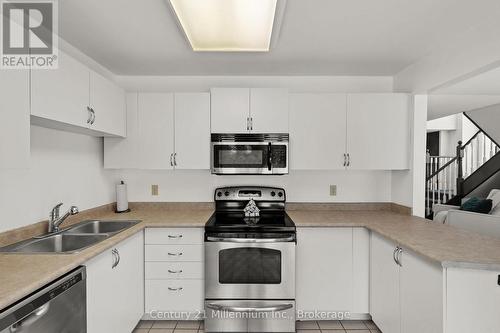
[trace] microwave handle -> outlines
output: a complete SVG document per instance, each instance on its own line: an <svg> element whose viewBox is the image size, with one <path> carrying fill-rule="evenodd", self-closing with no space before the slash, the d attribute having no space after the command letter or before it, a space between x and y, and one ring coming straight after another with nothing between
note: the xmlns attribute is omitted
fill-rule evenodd
<svg viewBox="0 0 500 333"><path fill-rule="evenodd" d="M267 167L270 172L272 169L272 144L270 141L268 144L268 156Z"/></svg>

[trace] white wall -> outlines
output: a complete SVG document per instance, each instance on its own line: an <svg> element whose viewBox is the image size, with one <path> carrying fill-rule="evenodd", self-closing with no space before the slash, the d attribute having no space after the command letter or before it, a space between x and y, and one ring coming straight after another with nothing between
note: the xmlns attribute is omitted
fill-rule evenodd
<svg viewBox="0 0 500 333"><path fill-rule="evenodd" d="M203 202L213 202L214 189L221 186L242 185L264 185L282 187L286 189L288 202L391 202L391 171L291 171L289 175L277 176L223 176L211 175L208 170L190 171L185 170L165 171L122 170L117 172L119 177L128 184L129 201L165 201L180 202L184 201ZM151 196L151 188L152 184L159 185L159 196ZM329 185L337 185L337 196L333 197L329 195Z"/></svg>
<svg viewBox="0 0 500 333"><path fill-rule="evenodd" d="M67 209L69 205L76 205L82 210L109 203L114 201L114 173L103 169L103 147L102 138L98 138L48 129L35 126L31 126L31 155L30 168L21 170L1 170L0 175L0 209L2 216L0 223L0 232L41 221L47 219L50 209L59 202L64 202L63 209Z"/></svg>

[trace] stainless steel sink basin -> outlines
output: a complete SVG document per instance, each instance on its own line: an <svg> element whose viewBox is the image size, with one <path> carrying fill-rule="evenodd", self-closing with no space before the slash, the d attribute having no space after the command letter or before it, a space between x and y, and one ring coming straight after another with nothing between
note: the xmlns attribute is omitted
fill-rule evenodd
<svg viewBox="0 0 500 333"><path fill-rule="evenodd" d="M126 229L136 225L140 221L109 221L95 220L93 221L85 221L78 224L64 231L63 233L70 234L115 234Z"/></svg>
<svg viewBox="0 0 500 333"><path fill-rule="evenodd" d="M91 220L81 222L74 226L55 234L36 237L7 246L0 248L0 252L6 253L71 253L80 251L137 224L141 221L111 221Z"/></svg>
<svg viewBox="0 0 500 333"><path fill-rule="evenodd" d="M83 249L99 242L109 237L107 234L83 235L59 233L61 234L52 235L42 238L35 238L8 246L0 249L1 252L26 253L68 253Z"/></svg>

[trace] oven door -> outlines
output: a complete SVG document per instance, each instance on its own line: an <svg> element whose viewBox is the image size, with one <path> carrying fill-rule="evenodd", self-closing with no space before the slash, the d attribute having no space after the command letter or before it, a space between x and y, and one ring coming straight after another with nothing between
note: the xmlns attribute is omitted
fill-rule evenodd
<svg viewBox="0 0 500 333"><path fill-rule="evenodd" d="M211 157L212 173L217 174L284 174L288 173L288 143L284 142L212 142Z"/></svg>
<svg viewBox="0 0 500 333"><path fill-rule="evenodd" d="M205 243L205 289L206 299L295 299L295 237L264 239L212 237L208 236Z"/></svg>

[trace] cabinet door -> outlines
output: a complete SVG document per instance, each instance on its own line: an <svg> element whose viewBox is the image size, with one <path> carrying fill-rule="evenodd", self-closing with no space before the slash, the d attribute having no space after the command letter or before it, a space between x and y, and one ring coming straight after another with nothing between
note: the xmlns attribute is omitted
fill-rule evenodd
<svg viewBox="0 0 500 333"><path fill-rule="evenodd" d="M3 70L0 76L0 116L2 121L0 123L0 169L15 168L25 168L29 167L30 150L30 122L29 99L29 70Z"/></svg>
<svg viewBox="0 0 500 333"><path fill-rule="evenodd" d="M265 88L252 88L250 91L250 105L251 131L255 133L289 133L289 94L287 89Z"/></svg>
<svg viewBox="0 0 500 333"><path fill-rule="evenodd" d="M122 242L116 247L120 260L113 272L115 276L114 285L114 295L113 299L114 307L112 311L116 315L113 330L107 332L132 332L135 327L144 314L144 235L142 231Z"/></svg>
<svg viewBox="0 0 500 333"><path fill-rule="evenodd" d="M351 311L354 314L369 314L369 295L370 273L370 233L368 229L364 228L353 228L353 305Z"/></svg>
<svg viewBox="0 0 500 333"><path fill-rule="evenodd" d="M175 160L177 169L210 169L210 93L176 93L175 96Z"/></svg>
<svg viewBox="0 0 500 333"><path fill-rule="evenodd" d="M86 263L86 267L87 279L86 283L87 289L87 333L101 333L114 332L114 321L116 301L112 299L114 298L115 276L112 266L115 259L110 249L92 259Z"/></svg>
<svg viewBox="0 0 500 333"><path fill-rule="evenodd" d="M401 333L443 333L443 320L444 316L443 307L443 270L441 265L428 261L405 249L401 257L402 266L400 269L401 293Z"/></svg>
<svg viewBox="0 0 500 333"><path fill-rule="evenodd" d="M145 169L173 169L171 162L171 157L174 151L174 98L172 93L139 93L138 99L139 117L139 130L140 140L139 144L140 168Z"/></svg>
<svg viewBox="0 0 500 333"><path fill-rule="evenodd" d="M52 70L31 70L31 115L42 118L55 121L62 123L84 127L88 127L89 113L87 109L89 105L89 71L87 67L73 58L59 50L59 68Z"/></svg>
<svg viewBox="0 0 500 333"><path fill-rule="evenodd" d="M106 135L125 137L126 133L125 114L126 116L125 99L125 94L124 90L114 83L96 72L90 71L90 103L95 113L95 119L89 127Z"/></svg>
<svg viewBox="0 0 500 333"><path fill-rule="evenodd" d="M296 170L313 170L344 169L344 161L346 133L346 94L290 94L290 168Z"/></svg>
<svg viewBox="0 0 500 333"><path fill-rule="evenodd" d="M401 324L400 319L401 315L400 306L400 291L399 266L395 263L393 255L396 245L388 241L379 235L372 233L371 238L371 261L370 310L373 320L383 333L397 333L401 332Z"/></svg>
<svg viewBox="0 0 500 333"><path fill-rule="evenodd" d="M138 168L140 164L139 149L139 125L138 102L138 93L128 93L126 96L126 114L127 138L104 138L104 168L118 169L123 168Z"/></svg>
<svg viewBox="0 0 500 333"><path fill-rule="evenodd" d="M250 109L250 89L246 88L213 88L211 91L211 133L248 133L248 121Z"/></svg>
<svg viewBox="0 0 500 333"><path fill-rule="evenodd" d="M353 291L353 277L352 228L297 228L296 283L296 302L298 311L351 311Z"/></svg>
<svg viewBox="0 0 500 333"><path fill-rule="evenodd" d="M409 169L409 96L405 94L349 94L347 98L347 151L350 157L350 169L383 170Z"/></svg>

